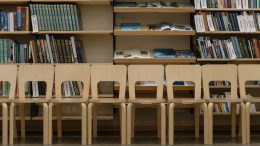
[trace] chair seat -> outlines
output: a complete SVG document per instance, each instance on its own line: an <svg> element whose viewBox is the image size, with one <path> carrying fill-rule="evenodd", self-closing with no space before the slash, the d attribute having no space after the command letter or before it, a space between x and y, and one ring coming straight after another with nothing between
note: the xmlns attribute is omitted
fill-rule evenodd
<svg viewBox="0 0 260 146"><path fill-rule="evenodd" d="M124 103L127 101L125 100L121 100L117 98L98 98L98 100L89 99L89 102L92 103L106 103L109 104L107 103L113 104L117 104Z"/></svg>
<svg viewBox="0 0 260 146"><path fill-rule="evenodd" d="M16 103L47 103L51 100L43 98L27 98L25 99L15 99L11 100L11 102Z"/></svg>
<svg viewBox="0 0 260 146"><path fill-rule="evenodd" d="M2 98L4 99L0 99L0 103L7 103L11 101L11 100L7 98Z"/></svg>
<svg viewBox="0 0 260 146"><path fill-rule="evenodd" d="M49 102L56 103L87 103L88 101L88 100L80 98L64 98L60 99L53 99Z"/></svg>
<svg viewBox="0 0 260 146"><path fill-rule="evenodd" d="M165 99L158 100L154 98L138 98L134 100L128 99L129 104L130 103L139 104L156 104L165 103Z"/></svg>
<svg viewBox="0 0 260 146"><path fill-rule="evenodd" d="M259 102L260 104L260 97L255 97L251 98L245 98L244 101L247 102L258 103Z"/></svg>
<svg viewBox="0 0 260 146"><path fill-rule="evenodd" d="M206 99L207 102L217 103L228 102L234 103L238 103L242 101L241 99Z"/></svg>
<svg viewBox="0 0 260 146"><path fill-rule="evenodd" d="M172 100L168 100L169 103L184 104L192 104L199 103L203 103L206 101L204 99L200 99L186 98L175 98Z"/></svg>

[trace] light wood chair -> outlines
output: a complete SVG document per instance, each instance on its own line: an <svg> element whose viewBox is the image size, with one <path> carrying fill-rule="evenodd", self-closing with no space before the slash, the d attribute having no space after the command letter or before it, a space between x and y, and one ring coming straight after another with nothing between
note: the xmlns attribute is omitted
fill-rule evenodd
<svg viewBox="0 0 260 146"><path fill-rule="evenodd" d="M167 86L168 104L169 115L168 122L168 135L169 145L173 145L174 143L174 109L175 105L182 107L185 107L189 105L195 108L195 113L194 111L195 119L195 137L199 137L199 128L200 108L203 110L204 114L204 129L208 129L208 119L207 106L204 99L201 98L201 66L199 65L170 65L166 66L166 82ZM173 83L177 81L186 81L193 82L195 87L194 94L194 98L175 98L174 96L173 87ZM207 144L208 137L207 130L204 130L204 143Z"/></svg>
<svg viewBox="0 0 260 146"><path fill-rule="evenodd" d="M241 107L243 111L242 112L242 138L243 144L250 144L250 107L251 103L260 103L260 97L247 98L246 91L246 82L249 81L259 81L260 79L260 65L252 65L246 64L248 65L238 65L238 73L239 81L240 93L240 97L245 103L246 104L242 106L244 107Z"/></svg>
<svg viewBox="0 0 260 146"><path fill-rule="evenodd" d="M11 102L9 101L15 98L16 91L16 87L17 71L17 66L15 65L0 65L0 81L5 81L9 83L10 87L9 93L8 97L4 97L4 96L0 98L0 102L2 106L2 145L8 145L8 107L7 103Z"/></svg>
<svg viewBox="0 0 260 146"><path fill-rule="evenodd" d="M48 103L51 98L52 94L54 75L54 66L52 65L40 65L34 64L36 65L20 65L18 69L18 94L19 94L18 98L13 99L10 108L10 131L9 129L10 137L10 144L12 145L13 143L13 139L14 135L13 130L14 132L14 128L15 114L14 116L15 111L15 107L16 105L20 105L24 106L24 104L36 103L37 104L42 104L43 108L43 144L48 144ZM27 98L25 94L25 86L28 81L43 81L45 82L47 87L46 90L46 96L44 97L31 98ZM21 119L21 129L22 133L21 134L24 139L25 135L25 117L24 108L22 108L23 110L18 112L20 113Z"/></svg>
<svg viewBox="0 0 260 146"><path fill-rule="evenodd" d="M135 116L132 112L133 106L139 105L144 107L148 106L149 107L153 106L154 108L155 106L158 111L160 108L160 117L161 115L160 122L161 128L160 132L161 136L161 144L164 145L166 144L166 114L165 99L163 99L163 92L164 72L164 66L160 65L130 65L128 68L128 73L129 93L129 98L127 108L127 144L131 144L132 133L134 132L132 128L133 124L132 123ZM157 83L157 90L156 97L154 98L136 98L135 87L137 81L153 81Z"/></svg>
<svg viewBox="0 0 260 146"><path fill-rule="evenodd" d="M123 65L93 65L91 68L91 84L92 98L88 101L90 102L88 106L88 144L92 144L92 130L93 110L93 106L99 104L107 104L120 105L121 110L120 108L121 129L121 144L126 144L126 107L125 103L126 101L125 97L126 83L127 71L127 67ZM120 86L119 93L119 98L101 98L100 99L98 90L99 92L98 84L104 81L114 81L119 82Z"/></svg>
<svg viewBox="0 0 260 146"><path fill-rule="evenodd" d="M231 125L232 137L236 137L236 104L240 104L241 100L238 98L237 93L237 66L235 65L203 65L202 68L203 89L204 97L208 103L208 130L208 144L213 144L213 103L217 103L230 102L231 104ZM231 97L228 99L211 99L210 96L210 90L209 83L212 81L229 81L231 84Z"/></svg>
<svg viewBox="0 0 260 146"><path fill-rule="evenodd" d="M52 123L53 115L52 110L54 105L75 104L80 104L82 109L81 116L81 134L82 138L81 142L83 146L87 144L87 104L89 96L90 78L90 74L91 70L90 65L86 64L77 64L69 65L64 64L62 65L56 65L55 68L55 99L52 99L50 104L49 105L49 144L52 144L52 132L53 134ZM67 81L73 81L82 82L83 84L83 90L82 97L70 97L72 98L66 97L64 98L62 95L62 83L66 82Z"/></svg>

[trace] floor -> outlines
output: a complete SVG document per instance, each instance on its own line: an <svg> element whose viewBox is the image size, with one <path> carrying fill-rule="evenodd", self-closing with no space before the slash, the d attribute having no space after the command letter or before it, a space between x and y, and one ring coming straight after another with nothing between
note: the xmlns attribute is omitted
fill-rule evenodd
<svg viewBox="0 0 260 146"><path fill-rule="evenodd" d="M223 135L223 133L219 134L218 133L214 133L214 146L259 146L260 144L260 135L252 134L251 140L252 144L248 145L242 145L241 142L240 138L232 138L228 135ZM156 133L137 133L135 138L132 141L132 145L137 146L160 146L160 141L161 140L156 137ZM184 133L176 133L175 142L175 146L204 146L203 141L203 137L196 139L191 134L191 132L188 132ZM93 140L94 146L120 146L120 140L119 135L113 134L99 134L98 138ZM65 136L61 139L54 138L53 142L53 146L61 146L65 145L72 146L81 146L80 142L81 138L77 135L63 135ZM22 139L18 139L14 142L16 146L41 146L42 138L42 137L36 134L36 136L29 135L26 139L20 140Z"/></svg>

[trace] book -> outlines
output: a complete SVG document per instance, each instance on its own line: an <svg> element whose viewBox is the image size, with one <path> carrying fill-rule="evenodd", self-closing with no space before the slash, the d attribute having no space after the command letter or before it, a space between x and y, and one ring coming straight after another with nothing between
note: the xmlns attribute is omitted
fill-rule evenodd
<svg viewBox="0 0 260 146"><path fill-rule="evenodd" d="M176 58L176 51L174 49L168 48L155 48L157 49L153 49L153 52L154 58L172 58L170 59Z"/></svg>
<svg viewBox="0 0 260 146"><path fill-rule="evenodd" d="M177 56L177 58L195 58L195 57L194 53L190 50L178 50L176 54Z"/></svg>
<svg viewBox="0 0 260 146"><path fill-rule="evenodd" d="M123 31L141 31L141 24L139 23L123 23L120 25L120 29Z"/></svg>
<svg viewBox="0 0 260 146"><path fill-rule="evenodd" d="M149 50L135 49L131 49L133 50L116 50L114 54L114 58L116 59L125 58L151 58L151 54Z"/></svg>

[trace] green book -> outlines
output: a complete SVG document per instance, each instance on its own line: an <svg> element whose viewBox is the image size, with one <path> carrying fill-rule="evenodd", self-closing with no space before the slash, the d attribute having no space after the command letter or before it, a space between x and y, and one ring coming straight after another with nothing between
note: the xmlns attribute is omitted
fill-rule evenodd
<svg viewBox="0 0 260 146"><path fill-rule="evenodd" d="M76 30L80 30L79 19L77 7L76 5L73 5L73 9L74 13L73 11L75 19Z"/></svg>
<svg viewBox="0 0 260 146"><path fill-rule="evenodd" d="M4 44L4 40L2 39L0 39L0 63L3 63L3 52Z"/></svg>
<svg viewBox="0 0 260 146"><path fill-rule="evenodd" d="M74 21L76 21L73 8L73 5L69 5L70 9L69 7L70 11L71 20L72 24L71 23L72 27L72 30L75 31L77 30L76 26L76 22Z"/></svg>

